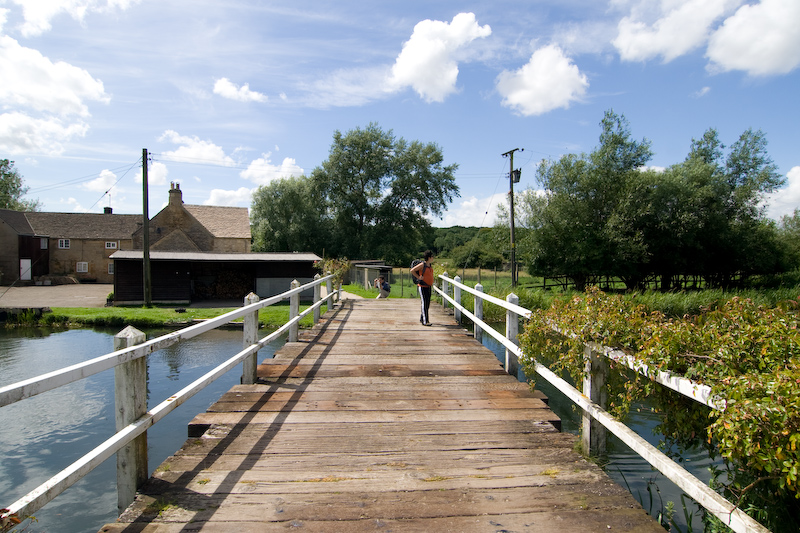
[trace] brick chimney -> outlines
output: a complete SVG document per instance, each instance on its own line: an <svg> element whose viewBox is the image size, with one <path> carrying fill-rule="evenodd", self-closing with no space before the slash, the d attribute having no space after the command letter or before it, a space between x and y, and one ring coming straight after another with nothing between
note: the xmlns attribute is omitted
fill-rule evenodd
<svg viewBox="0 0 800 533"><path fill-rule="evenodd" d="M180 206L183 204L182 199L182 194L179 183L171 182L170 186L169 195L169 206Z"/></svg>

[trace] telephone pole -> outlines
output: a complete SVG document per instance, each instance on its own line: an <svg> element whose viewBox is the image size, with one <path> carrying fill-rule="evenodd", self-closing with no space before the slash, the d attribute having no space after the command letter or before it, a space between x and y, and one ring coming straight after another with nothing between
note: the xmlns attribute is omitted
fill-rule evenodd
<svg viewBox="0 0 800 533"><path fill-rule="evenodd" d="M519 182L521 173L520 170L514 170L513 160L515 151L524 151L524 149L516 148L502 154L503 157L509 157L510 161L510 169L509 173L510 187L509 195L510 215L510 251L511 269L512 287L516 287L517 283L516 257L515 242L514 187L514 183Z"/></svg>
<svg viewBox="0 0 800 533"><path fill-rule="evenodd" d="M144 304L147 308L152 306L151 282L150 255L149 220L148 178L148 151L145 147L142 152L143 204L143 291Z"/></svg>

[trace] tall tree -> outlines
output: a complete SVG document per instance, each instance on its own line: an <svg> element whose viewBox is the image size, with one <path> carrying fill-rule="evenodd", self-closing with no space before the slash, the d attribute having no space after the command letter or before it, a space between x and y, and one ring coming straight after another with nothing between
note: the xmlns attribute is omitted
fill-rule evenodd
<svg viewBox="0 0 800 533"><path fill-rule="evenodd" d="M385 132L375 122L363 129L358 128L343 134L336 130L328 159L312 172L311 179L315 189L325 201L327 218L331 226L331 254L353 258L381 258L394 263L404 263L418 253L423 239L430 229L428 215L440 215L446 206L459 192L454 176L457 164L445 165L441 149L434 143L408 142L401 138L396 139L391 131Z"/></svg>
<svg viewBox="0 0 800 533"><path fill-rule="evenodd" d="M0 208L21 211L37 211L40 207L38 200L23 200L22 198L28 191L28 187L23 186L23 179L16 168L14 168L14 162L7 159L0 159Z"/></svg>
<svg viewBox="0 0 800 533"><path fill-rule="evenodd" d="M304 176L281 179L273 181L267 185L261 186L254 192L251 210L253 241L253 249L260 252L289 251L312 252L322 255L327 241L326 226L323 222L324 218L324 206L320 198L316 195L309 179Z"/></svg>

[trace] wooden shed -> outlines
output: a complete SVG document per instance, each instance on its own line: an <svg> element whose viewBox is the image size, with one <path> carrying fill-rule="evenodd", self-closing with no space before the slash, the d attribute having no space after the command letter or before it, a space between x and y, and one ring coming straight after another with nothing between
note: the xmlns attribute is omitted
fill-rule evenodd
<svg viewBox="0 0 800 533"><path fill-rule="evenodd" d="M263 298L276 295L289 289L291 282L296 279L302 284L309 282L318 273L313 263L321 259L314 253L231 253L150 251L152 302L166 304L186 304L199 301L226 301L240 305L247 293L254 292ZM144 302L143 261L143 250L128 250L115 252L110 258L114 260L114 284L115 304L140 304ZM311 291L301 296L310 300L312 295Z"/></svg>

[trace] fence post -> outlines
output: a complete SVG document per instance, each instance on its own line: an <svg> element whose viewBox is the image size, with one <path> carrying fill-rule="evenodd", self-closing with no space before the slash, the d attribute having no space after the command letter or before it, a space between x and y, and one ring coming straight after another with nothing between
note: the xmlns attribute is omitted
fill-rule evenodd
<svg viewBox="0 0 800 533"><path fill-rule="evenodd" d="M258 342L258 309L244 316L243 335L243 347L248 347ZM243 360L241 384L255 384L257 381L257 351ZM261 300L258 295L251 292L244 299L245 307Z"/></svg>
<svg viewBox="0 0 800 533"><path fill-rule="evenodd" d="M607 409L608 395L606 384L608 377L608 363L601 348L596 344L590 343L585 346L584 353L584 365L583 394L593 402L597 404L603 409ZM601 456L606 454L607 429L585 412L582 415L582 426L581 437L584 456Z"/></svg>
<svg viewBox="0 0 800 533"><path fill-rule="evenodd" d="M293 319L299 315L299 294L293 294L290 298L290 309L289 320ZM295 324L290 327L288 335L288 342L297 342L299 325ZM299 281L295 279L290 283L290 290L298 288L300 285Z"/></svg>
<svg viewBox="0 0 800 533"><path fill-rule="evenodd" d="M442 292L447 295L449 295L449 283L445 280L443 278L442 283ZM442 297L443 309L447 309L448 305L447 299L443 298ZM448 277L448 273L444 271L443 275L444 277Z"/></svg>
<svg viewBox="0 0 800 533"><path fill-rule="evenodd" d="M369 278L369 268L365 266L364 271L364 288L365 290L369 290L371 288Z"/></svg>
<svg viewBox="0 0 800 533"><path fill-rule="evenodd" d="M313 304L317 304L321 298L321 287L319 283L314 285L313 300ZM316 307L313 312L313 316L314 324L318 323L320 319L320 308ZM314 276L314 281L318 282L321 277L319 273Z"/></svg>
<svg viewBox="0 0 800 533"><path fill-rule="evenodd" d="M333 289L333 281L330 277L326 282L326 296L332 295ZM333 307L335 303L332 296L328 301L329 308ZM326 274L328 276L332 275L329 270Z"/></svg>
<svg viewBox="0 0 800 533"><path fill-rule="evenodd" d="M456 323L461 324L461 310L457 307L461 305L461 288L457 285L454 284L454 300L457 304L454 308L454 316ZM454 279L455 282L460 283L462 278L457 275Z"/></svg>
<svg viewBox="0 0 800 533"><path fill-rule="evenodd" d="M116 431L120 431L146 413L147 409L147 357L140 357L134 360L115 366L114 376L115 384L115 413ZM145 432L117 452L117 477L118 509L120 514L134 501L136 490L148 479L147 433ZM114 336L114 351L140 344L146 341L146 335L132 326L128 326Z"/></svg>
<svg viewBox="0 0 800 533"><path fill-rule="evenodd" d="M516 344L518 335L519 325L518 315L512 311L506 310L506 338ZM519 371L519 363L517 355L506 348L505 367L506 372L516 378ZM518 305L520 299L514 293L510 293L506 298L507 303Z"/></svg>
<svg viewBox="0 0 800 533"><path fill-rule="evenodd" d="M483 298L476 294L475 297L474 309L474 313L477 318L481 320L483 319ZM480 342L482 342L482 329L476 321L473 326L474 338ZM475 286L475 290L480 293L484 292L483 291L483 286L479 283Z"/></svg>

